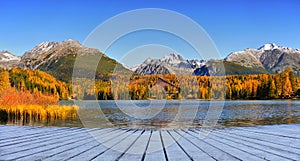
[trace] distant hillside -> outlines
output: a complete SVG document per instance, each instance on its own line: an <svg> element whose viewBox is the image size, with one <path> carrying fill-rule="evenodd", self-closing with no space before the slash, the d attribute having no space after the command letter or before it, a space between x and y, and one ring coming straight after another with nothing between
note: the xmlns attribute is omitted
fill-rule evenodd
<svg viewBox="0 0 300 161"><path fill-rule="evenodd" d="M64 82L58 80L54 77L44 72L35 70L16 68L12 68L9 72L9 79L12 87L14 87L18 90L24 91L29 91L33 93L35 93L39 92L48 95L57 96L57 98L64 99L68 99L71 93L71 89L70 85L69 85Z"/></svg>

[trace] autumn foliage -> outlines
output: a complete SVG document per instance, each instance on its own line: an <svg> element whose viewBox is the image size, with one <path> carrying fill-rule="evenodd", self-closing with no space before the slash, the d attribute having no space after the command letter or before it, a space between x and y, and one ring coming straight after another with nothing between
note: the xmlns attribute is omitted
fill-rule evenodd
<svg viewBox="0 0 300 161"><path fill-rule="evenodd" d="M48 80L48 84L51 79L55 86L59 82L54 80L46 74L46 78L42 78L43 75L40 76L41 72L35 72L30 70L18 69L14 69L9 72L4 70L0 71L0 110L1 114L9 119L21 120L26 119L26 120L31 119L35 120L60 119L73 118L77 116L76 112L78 108L74 106L59 106L58 101L64 94L59 92L67 89L65 89L66 84L62 83L61 86L54 87L53 84L48 86L47 81L43 83L38 80L44 79ZM26 79L21 79L19 84L15 82L19 81L15 78L23 78L20 76L16 77L18 74L23 75L27 74ZM36 82L31 84L27 83L27 87L25 82L29 82L27 81ZM40 79L35 78L39 75ZM12 79L11 74L13 77Z"/></svg>
<svg viewBox="0 0 300 161"><path fill-rule="evenodd" d="M122 100L134 99L132 100L151 99L198 99L271 99L294 98L300 96L300 78L294 76L294 74L290 68L285 69L282 73L274 74L237 75L219 76L194 76L174 75L170 74L166 75L152 75L142 76L134 75L129 79L125 79L126 76L119 75L110 81L97 80L95 86L84 89L76 90L81 92L81 97L78 99L86 99L90 98L94 99L105 100L116 99ZM161 86L157 85L158 78L162 78L175 86ZM175 97L169 94L178 92L175 87L180 87L180 93ZM81 80L84 82L89 82L89 80ZM80 86L75 88L80 89Z"/></svg>

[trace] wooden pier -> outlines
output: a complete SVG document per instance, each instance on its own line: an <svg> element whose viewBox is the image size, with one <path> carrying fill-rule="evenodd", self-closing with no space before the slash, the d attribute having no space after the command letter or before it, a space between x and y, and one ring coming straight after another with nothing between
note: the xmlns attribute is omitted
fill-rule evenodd
<svg viewBox="0 0 300 161"><path fill-rule="evenodd" d="M276 160L280 161L287 160L300 160L300 124L294 124L290 125L263 126L249 127L237 127L213 130L205 139L199 139L199 129L181 130L176 129L172 130L153 130L112 128L102 129L69 128L63 127L43 127L9 126L0 126L0 160L56 160L60 161L65 160L75 160L79 161L92 160L122 160L126 161L143 160L152 160L156 161L165 160L177 160L181 161L190 160L202 160L206 161L221 160L256 160Z"/></svg>

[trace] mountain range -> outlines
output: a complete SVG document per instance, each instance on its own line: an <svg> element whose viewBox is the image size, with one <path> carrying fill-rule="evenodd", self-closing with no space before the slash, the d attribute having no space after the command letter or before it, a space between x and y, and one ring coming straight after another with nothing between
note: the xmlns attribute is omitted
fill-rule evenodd
<svg viewBox="0 0 300 161"><path fill-rule="evenodd" d="M235 52L230 53L227 57L223 59L213 60L198 60L196 59L188 60L177 54L173 53L164 57L160 59L151 59L149 58L142 63L131 68L136 73L141 75L154 74L164 74L173 73L178 74L207 75L223 75L226 73L227 75L242 74L249 74L272 73L279 72L283 71L286 67L290 67L298 76L300 73L300 50L279 46L273 43L274 44L265 44L257 49L253 49L249 48L241 51Z"/></svg>
<svg viewBox="0 0 300 161"><path fill-rule="evenodd" d="M157 74L168 74L172 73L181 74L191 74L193 73L195 69L199 68L205 64L205 60L199 60L195 59L189 60L184 59L182 56L175 53L171 53L173 54L167 55L165 56L160 59L154 59L148 58L141 64L134 66L131 70L140 75Z"/></svg>
<svg viewBox="0 0 300 161"><path fill-rule="evenodd" d="M4 51L0 52L0 67L9 69L15 67L31 69L44 71L52 75L58 79L66 82L70 82L72 77L73 68L76 57L86 57L92 59L93 56L102 56L96 71L96 77L100 79L105 79L112 74L116 66L124 72L122 73L132 73L132 71L139 75L160 74L167 74L171 73L175 74L196 75L224 75L225 73L229 75L238 74L248 74L271 73L279 72L283 71L286 67L290 67L294 71L296 75L300 75L300 50L279 46L275 44L266 44L256 49L249 48L244 50L230 53L226 58L217 60L209 60L187 59L176 53L172 53L159 59L154 59L148 58L142 63L129 68L126 67L119 63L115 60L108 57L97 49L89 48L84 46L75 40L66 40L62 42L43 42L39 44L32 49L24 53L24 55L20 57L14 55L8 51ZM92 72L85 67L91 63L87 62L79 68L81 68L87 72Z"/></svg>
<svg viewBox="0 0 300 161"><path fill-rule="evenodd" d="M254 68L260 68L265 70L270 73L279 72L283 71L286 67L290 67L295 73L299 75L300 69L300 50L298 49L294 49L286 47L279 46L275 44L266 44L261 47L257 49L251 49L249 48L242 51L234 52L229 54L224 60L227 61L235 63L241 65L245 67Z"/></svg>

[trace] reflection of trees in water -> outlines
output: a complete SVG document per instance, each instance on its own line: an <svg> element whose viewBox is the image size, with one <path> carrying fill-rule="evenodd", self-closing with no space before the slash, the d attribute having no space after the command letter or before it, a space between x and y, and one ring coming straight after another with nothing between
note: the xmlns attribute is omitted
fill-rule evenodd
<svg viewBox="0 0 300 161"><path fill-rule="evenodd" d="M42 125L46 126L55 125L60 126L60 124L64 124L64 122L69 121L78 121L78 118L77 113L78 107L74 106L67 106L51 105L47 106L35 105L17 105L13 107L2 107L1 105L0 114L0 123L3 124L24 125Z"/></svg>
<svg viewBox="0 0 300 161"><path fill-rule="evenodd" d="M6 124L8 121L8 113L4 110L0 110L0 122Z"/></svg>

